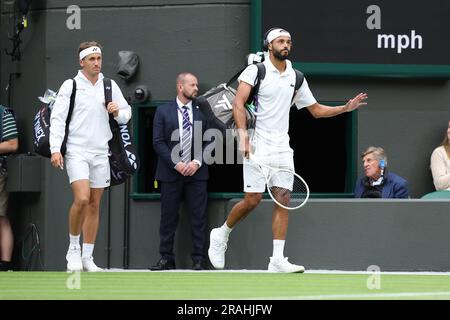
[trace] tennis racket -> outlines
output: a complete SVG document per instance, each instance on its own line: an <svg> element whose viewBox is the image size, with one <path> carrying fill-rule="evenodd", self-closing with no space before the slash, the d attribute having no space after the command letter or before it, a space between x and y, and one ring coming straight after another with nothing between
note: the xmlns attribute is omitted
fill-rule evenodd
<svg viewBox="0 0 450 320"><path fill-rule="evenodd" d="M295 172L288 169L274 167L263 164L258 158L253 155L250 155L249 159L251 163L258 167L261 173L265 176L268 192L273 201L281 207L290 210L295 210L305 205L309 197L309 187L303 178Z"/></svg>

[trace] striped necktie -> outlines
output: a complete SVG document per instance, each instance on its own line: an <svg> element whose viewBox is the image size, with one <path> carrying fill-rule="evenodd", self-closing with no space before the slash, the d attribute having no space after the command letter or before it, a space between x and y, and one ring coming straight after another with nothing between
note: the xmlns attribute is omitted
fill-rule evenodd
<svg viewBox="0 0 450 320"><path fill-rule="evenodd" d="M189 118L188 107L183 105L182 110L182 119L183 117L182 126L182 157L182 161L187 164L191 161L191 123Z"/></svg>

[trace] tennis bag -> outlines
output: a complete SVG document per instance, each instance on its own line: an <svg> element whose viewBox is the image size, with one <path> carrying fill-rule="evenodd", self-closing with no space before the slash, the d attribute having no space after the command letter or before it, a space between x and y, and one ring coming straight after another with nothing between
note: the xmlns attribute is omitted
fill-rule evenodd
<svg viewBox="0 0 450 320"><path fill-rule="evenodd" d="M108 142L110 151L109 158L111 179L110 184L112 186L122 184L132 176L139 169L139 158L135 147L133 144L133 140L131 132L131 125L129 120L127 124L118 124L111 113L109 116L109 122L112 135L112 139ZM105 106L107 106L112 100L111 79L104 78Z"/></svg>
<svg viewBox="0 0 450 320"><path fill-rule="evenodd" d="M234 75L227 83L223 83L211 89L197 98L197 104L207 119L211 127L221 130L224 135L227 129L236 129L236 125L233 117L232 106L237 90L231 87L231 84L234 83L245 69L245 68ZM256 124L256 119L255 110L257 110L258 102L258 95L257 95L261 81L265 78L266 68L262 62L256 64L258 70L254 85L247 101L245 105L246 109L247 127L248 130L254 129ZM302 84L304 79L304 74L294 68L296 75L296 80L293 98Z"/></svg>
<svg viewBox="0 0 450 320"><path fill-rule="evenodd" d="M50 145L49 141L50 131L50 123L51 109L54 101L44 105L39 109L34 118L33 125L33 139L34 151L38 154L45 157L50 158L51 156ZM73 80L73 87L72 92L70 98L70 102L68 114L66 120L66 124L65 135L61 147L61 154L65 156L66 149L66 145L70 121L72 114L74 106L76 87L76 82L77 81Z"/></svg>
<svg viewBox="0 0 450 320"><path fill-rule="evenodd" d="M227 129L236 129L236 125L233 117L232 106L237 90L230 85L235 82L244 69L242 69L231 78L227 83L223 83L209 90L205 93L197 98L196 102L201 112L205 115L210 127L218 129L225 135ZM247 103L246 107L247 129L255 129L256 117L252 108Z"/></svg>

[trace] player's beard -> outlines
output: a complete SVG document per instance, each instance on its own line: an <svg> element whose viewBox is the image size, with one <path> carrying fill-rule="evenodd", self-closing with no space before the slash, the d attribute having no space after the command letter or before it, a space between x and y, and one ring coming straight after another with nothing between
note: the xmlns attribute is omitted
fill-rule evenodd
<svg viewBox="0 0 450 320"><path fill-rule="evenodd" d="M277 59L281 61L283 61L287 59L289 55L290 51L287 49L285 48L279 51L273 50L273 56ZM288 54L284 55L280 52L283 51L286 50Z"/></svg>

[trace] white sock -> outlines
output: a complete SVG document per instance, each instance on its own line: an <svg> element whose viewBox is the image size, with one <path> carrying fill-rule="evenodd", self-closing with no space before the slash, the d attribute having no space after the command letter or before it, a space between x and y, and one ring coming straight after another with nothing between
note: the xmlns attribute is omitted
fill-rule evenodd
<svg viewBox="0 0 450 320"><path fill-rule="evenodd" d="M73 245L80 246L80 235L75 235L69 234L70 245L73 246Z"/></svg>
<svg viewBox="0 0 450 320"><path fill-rule="evenodd" d="M82 258L88 258L92 257L93 252L94 248L94 244L84 243L83 242L82 254Z"/></svg>
<svg viewBox="0 0 450 320"><path fill-rule="evenodd" d="M230 232L231 234L232 228L228 227L226 223L226 221L220 228L222 234L225 240L228 241L229 236Z"/></svg>
<svg viewBox="0 0 450 320"><path fill-rule="evenodd" d="M276 259L280 259L284 258L284 250L285 240L273 240L273 253L272 258Z"/></svg>

